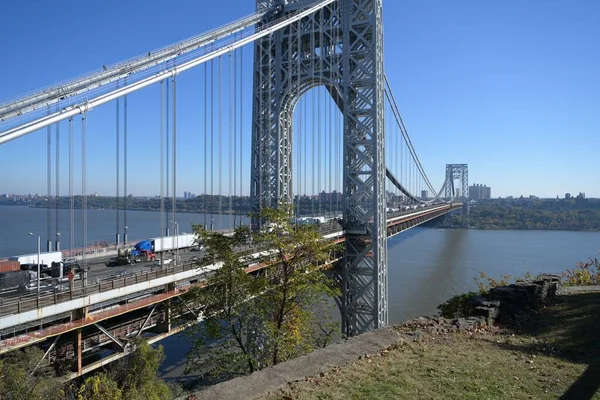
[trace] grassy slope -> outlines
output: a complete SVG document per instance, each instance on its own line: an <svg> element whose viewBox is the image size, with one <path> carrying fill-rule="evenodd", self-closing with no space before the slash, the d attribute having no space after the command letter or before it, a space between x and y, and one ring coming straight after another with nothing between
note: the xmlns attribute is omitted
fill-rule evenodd
<svg viewBox="0 0 600 400"><path fill-rule="evenodd" d="M286 391L265 398L272 399L520 399L555 399L560 397L578 399L600 399L600 334L600 293L563 296L531 317L520 329L508 330L490 329L477 332L441 335L427 335L418 341L404 344L381 355L361 360L321 377L316 377L308 381L290 384Z"/></svg>

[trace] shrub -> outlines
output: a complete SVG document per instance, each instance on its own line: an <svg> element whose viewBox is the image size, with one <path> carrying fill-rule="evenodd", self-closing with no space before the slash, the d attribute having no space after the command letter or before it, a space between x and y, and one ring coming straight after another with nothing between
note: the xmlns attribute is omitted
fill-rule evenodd
<svg viewBox="0 0 600 400"><path fill-rule="evenodd" d="M600 261L591 258L586 262L578 262L575 269L567 269L562 275L564 284L577 286L600 285Z"/></svg>
<svg viewBox="0 0 600 400"><path fill-rule="evenodd" d="M470 292L457 295L455 295L445 302L437 306L442 317L449 318L465 318L471 316L473 311L473 308L471 304L471 298L479 294L476 292Z"/></svg>

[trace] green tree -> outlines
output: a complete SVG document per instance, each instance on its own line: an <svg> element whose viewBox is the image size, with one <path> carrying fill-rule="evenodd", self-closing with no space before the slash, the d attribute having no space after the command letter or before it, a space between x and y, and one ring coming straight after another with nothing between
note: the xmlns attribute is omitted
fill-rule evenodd
<svg viewBox="0 0 600 400"><path fill-rule="evenodd" d="M284 207L278 210L266 209L258 217L264 221L263 231L251 234L246 228L237 228L233 236L204 231L200 226L194 229L207 248L207 255L201 263L207 265L222 264L207 280L205 287L192 289L184 297L184 301L203 306L204 322L196 326L190 333L196 342L188 357L188 370L210 372L215 375L242 374L255 371L307 352L329 341L334 331L331 323L323 323L322 318L330 314L314 312L325 307L328 297L338 294L331 280L318 271L335 250L329 242L322 240L315 226L293 226L290 222L288 209ZM263 249L259 257L240 253L250 242ZM247 274L246 266L262 263L262 269L255 275Z"/></svg>
<svg viewBox="0 0 600 400"><path fill-rule="evenodd" d="M78 389L75 396L76 400L120 400L124 398L121 390L118 386L117 382L112 379L105 373L99 373L99 374L88 377Z"/></svg>
<svg viewBox="0 0 600 400"><path fill-rule="evenodd" d="M5 399L16 400L59 399L64 397L64 393L63 384L60 379L56 377L54 371L46 360L42 360L43 352L38 348L31 346L22 350L10 352L4 357L0 366L0 398Z"/></svg>
<svg viewBox="0 0 600 400"><path fill-rule="evenodd" d="M121 390L124 399L133 400L165 400L171 398L171 393L166 383L157 377L157 372L163 359L164 359L162 345L156 349L152 348L145 340L138 340L136 343L136 350L129 356L117 362L111 367L109 377L116 382Z"/></svg>

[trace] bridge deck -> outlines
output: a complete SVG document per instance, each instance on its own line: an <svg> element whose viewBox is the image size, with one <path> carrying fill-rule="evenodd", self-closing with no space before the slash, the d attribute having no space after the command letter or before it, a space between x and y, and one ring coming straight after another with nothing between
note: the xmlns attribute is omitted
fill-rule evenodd
<svg viewBox="0 0 600 400"><path fill-rule="evenodd" d="M117 317L167 300L181 295L186 290L175 286L169 291L164 291L165 285L194 280L201 280L206 272L219 267L217 264L200 268L194 262L157 270L143 270L139 273L129 276L75 289L69 292L14 302L2 302L0 306L0 328L3 338L0 342L0 353L46 340L47 338L89 326L101 321ZM449 205L435 206L406 212L390 214L388 220L388 235L392 236L458 208L463 205L456 203ZM322 227L323 237L339 242L345 240L345 232L336 220ZM96 307L96 311L88 314L85 318L64 322L64 318L69 318L72 311L86 308L91 311ZM26 326L31 322L43 327L28 334ZM249 267L247 273L264 267L256 264ZM127 300L128 296L139 298ZM18 333L20 326L26 328ZM58 321L52 323L52 316Z"/></svg>

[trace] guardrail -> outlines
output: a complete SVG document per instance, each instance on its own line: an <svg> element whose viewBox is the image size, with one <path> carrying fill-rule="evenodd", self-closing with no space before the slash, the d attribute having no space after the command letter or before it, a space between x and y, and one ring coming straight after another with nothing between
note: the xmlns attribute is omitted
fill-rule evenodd
<svg viewBox="0 0 600 400"><path fill-rule="evenodd" d="M108 281L104 281L83 287L77 288L64 292L57 292L50 294L45 294L38 297L27 299L20 298L14 299L0 300L0 316L4 316L40 308L41 307L60 303L61 302L84 297L91 294L103 292L151 280L200 267L195 263L184 263L179 265L160 269L142 271L121 277L115 278Z"/></svg>

